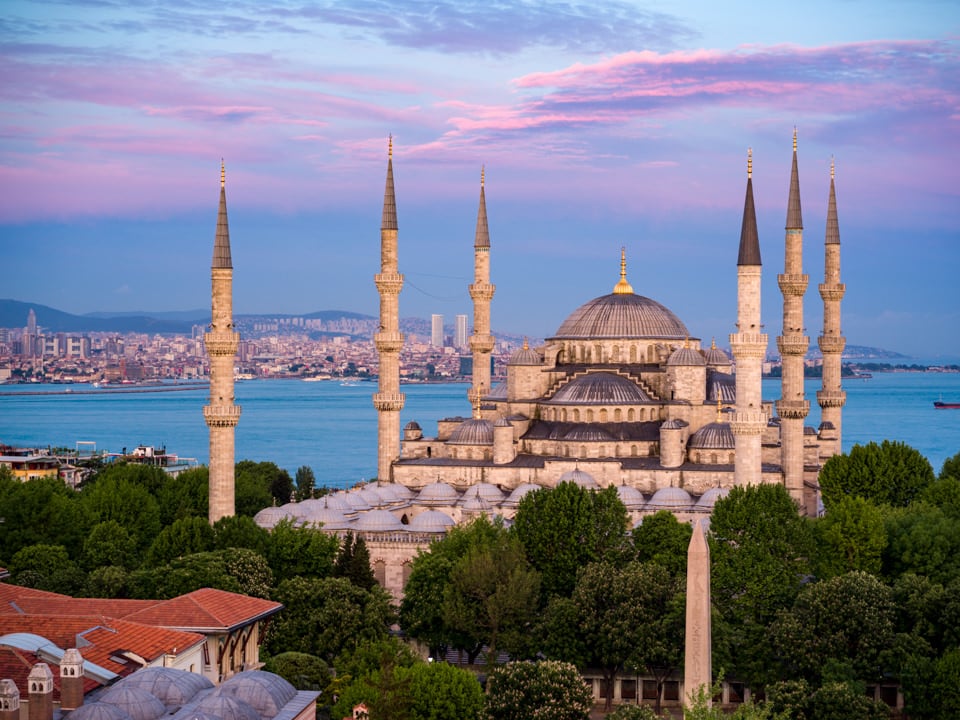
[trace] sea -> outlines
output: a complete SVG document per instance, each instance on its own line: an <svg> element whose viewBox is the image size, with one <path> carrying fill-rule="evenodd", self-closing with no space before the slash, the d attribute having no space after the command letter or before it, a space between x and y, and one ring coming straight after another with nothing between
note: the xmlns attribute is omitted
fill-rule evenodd
<svg viewBox="0 0 960 720"><path fill-rule="evenodd" d="M16 447L58 447L116 453L129 452L139 445L158 447L200 465L209 462L209 434L201 412L209 397L208 386L114 389L77 385L0 385L0 443ZM376 382L304 381L295 379L241 380L235 386L236 401L243 409L236 431L236 460L271 461L294 475L300 466L310 466L319 485L347 487L376 475L377 416L372 403ZM843 417L843 449L883 439L901 441L923 453L938 473L945 460L960 452L960 409L934 409L934 400L960 402L960 373L930 372L876 372L868 379L844 379L847 400ZM403 385L406 402L401 414L401 426L415 419L428 437L436 434L438 418L471 416L466 383L435 383ZM820 422L816 394L820 380L808 379L805 387L811 408L806 424L816 428ZM764 399L775 400L780 394L780 380L763 380Z"/></svg>

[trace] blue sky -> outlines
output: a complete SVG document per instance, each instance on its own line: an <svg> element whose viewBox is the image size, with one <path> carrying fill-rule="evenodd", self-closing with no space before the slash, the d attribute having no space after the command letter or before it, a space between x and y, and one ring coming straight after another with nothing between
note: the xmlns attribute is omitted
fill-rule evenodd
<svg viewBox="0 0 960 720"><path fill-rule="evenodd" d="M764 269L763 318L772 342L783 324L775 274L783 271L783 237L793 129L797 127L808 289L805 320L812 342L821 331L822 249L831 157L835 157L844 282L843 329L849 342L924 356L960 356L960 4L945 1L715 2L503 2L374 0L284 3L177 1L8 2L0 18L0 255L5 273L0 295L77 312L207 308L221 156L226 160L237 313L342 309L376 314L379 229L388 135L394 136L404 316L470 313L468 292L481 165L485 167L493 262L493 329L548 337L577 305L611 290L618 277L620 246L627 248L629 279L636 291L670 307L696 336L725 345L735 319L736 263L748 148L753 147L754 182Z"/></svg>

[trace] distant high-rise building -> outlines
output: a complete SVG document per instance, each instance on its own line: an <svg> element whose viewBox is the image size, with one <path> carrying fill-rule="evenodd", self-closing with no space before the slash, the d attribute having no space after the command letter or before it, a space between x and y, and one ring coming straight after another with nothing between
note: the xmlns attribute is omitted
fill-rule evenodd
<svg viewBox="0 0 960 720"><path fill-rule="evenodd" d="M454 345L457 349L462 350L468 347L467 322L467 315L463 314L458 314L456 317L454 341Z"/></svg>
<svg viewBox="0 0 960 720"><path fill-rule="evenodd" d="M435 347L444 347L444 335L443 314L433 314L431 320L432 325L431 340L431 345Z"/></svg>
<svg viewBox="0 0 960 720"><path fill-rule="evenodd" d="M35 311L31 308L28 313L27 325L22 338L22 355L29 357L34 357L39 354L37 350L37 340L38 334L36 316Z"/></svg>

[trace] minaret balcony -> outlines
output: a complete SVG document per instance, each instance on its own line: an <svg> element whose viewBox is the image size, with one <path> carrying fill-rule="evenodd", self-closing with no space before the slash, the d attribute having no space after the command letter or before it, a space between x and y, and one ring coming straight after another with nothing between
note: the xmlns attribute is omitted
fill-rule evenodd
<svg viewBox="0 0 960 720"><path fill-rule="evenodd" d="M783 295L801 297L805 294L810 277L806 274L778 274L778 284Z"/></svg>
<svg viewBox="0 0 960 720"><path fill-rule="evenodd" d="M845 348L846 342L846 338L842 336L820 336L818 339L818 345L821 351L824 355L831 354L841 354Z"/></svg>
<svg viewBox="0 0 960 720"><path fill-rule="evenodd" d="M817 399L818 403L821 408L841 408L845 405L846 393L841 390L821 390L817 392Z"/></svg>
<svg viewBox="0 0 960 720"><path fill-rule="evenodd" d="M488 283L474 283L469 286L469 292L470 296L473 301L491 301L495 293L495 285Z"/></svg>
<svg viewBox="0 0 960 720"><path fill-rule="evenodd" d="M237 405L209 405L203 407L203 413L206 423L210 427L232 427L237 425L241 414L241 406Z"/></svg>
<svg viewBox="0 0 960 720"><path fill-rule="evenodd" d="M377 411L394 411L398 412L403 408L405 401L405 395L401 393L378 392L373 395L373 403Z"/></svg>
<svg viewBox="0 0 960 720"><path fill-rule="evenodd" d="M734 435L761 435L766 428L768 423L768 419L765 412L755 411L736 411L730 423L730 428Z"/></svg>
<svg viewBox="0 0 960 720"><path fill-rule="evenodd" d="M736 359L762 359L765 357L768 344L768 335L759 333L732 333L729 337L732 353Z"/></svg>
<svg viewBox="0 0 960 720"><path fill-rule="evenodd" d="M404 275L397 273L380 273L375 276L375 284L380 294L391 294L398 295L402 290L404 279Z"/></svg>
<svg viewBox="0 0 960 720"><path fill-rule="evenodd" d="M490 334L474 334L469 339L471 350L478 353L487 353L492 352L495 344L494 337Z"/></svg>
<svg viewBox="0 0 960 720"><path fill-rule="evenodd" d="M211 332L204 335L204 343L207 353L212 356L232 356L236 355L240 337L238 332Z"/></svg>
<svg viewBox="0 0 960 720"><path fill-rule="evenodd" d="M821 283L818 287L821 298L825 301L833 301L838 302L842 300L845 294L845 284L841 283Z"/></svg>
<svg viewBox="0 0 960 720"><path fill-rule="evenodd" d="M784 419L803 420L809 413L810 402L806 400L794 400L794 401L779 399L776 403L777 414Z"/></svg>
<svg viewBox="0 0 960 720"><path fill-rule="evenodd" d="M779 351L782 356L805 356L809 347L809 337L800 335L796 336L779 336L777 339L777 346Z"/></svg>
<svg viewBox="0 0 960 720"><path fill-rule="evenodd" d="M402 333L398 331L385 331L374 334L374 343L376 350L380 353L399 353L403 347L404 337Z"/></svg>

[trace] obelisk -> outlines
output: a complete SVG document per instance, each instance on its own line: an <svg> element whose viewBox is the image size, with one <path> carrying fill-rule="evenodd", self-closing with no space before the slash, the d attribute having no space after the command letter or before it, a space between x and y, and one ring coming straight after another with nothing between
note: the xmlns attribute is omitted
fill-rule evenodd
<svg viewBox="0 0 960 720"><path fill-rule="evenodd" d="M701 520L695 520L693 526L693 532L688 548L684 677L684 702L689 705L694 702L700 689L704 688L709 698L712 680L711 617L710 586L710 560L709 551Z"/></svg>

